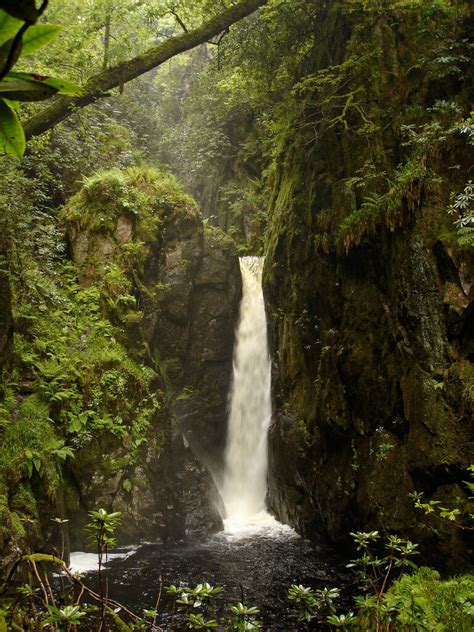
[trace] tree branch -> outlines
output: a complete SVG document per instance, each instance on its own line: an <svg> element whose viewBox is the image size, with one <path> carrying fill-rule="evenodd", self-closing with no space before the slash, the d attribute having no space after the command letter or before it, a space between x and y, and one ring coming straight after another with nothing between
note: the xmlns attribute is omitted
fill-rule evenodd
<svg viewBox="0 0 474 632"><path fill-rule="evenodd" d="M175 18L178 23L185 33L189 32L187 27L178 14L175 10L171 10L170 12Z"/></svg>
<svg viewBox="0 0 474 632"><path fill-rule="evenodd" d="M122 85L160 65L175 56L196 46L225 31L233 24L254 12L260 7L266 4L268 0L241 0L239 3L219 14L195 30L170 38L131 60L123 62L117 66L103 71L90 78L84 87L84 94L78 97L61 96L54 103L28 120L25 125L25 133L28 138L41 134L68 117L75 111L96 101L103 96L106 91Z"/></svg>

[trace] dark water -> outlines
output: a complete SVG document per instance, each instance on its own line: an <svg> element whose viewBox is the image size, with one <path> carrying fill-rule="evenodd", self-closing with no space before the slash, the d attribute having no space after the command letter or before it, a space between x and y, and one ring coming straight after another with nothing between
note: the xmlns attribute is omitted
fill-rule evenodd
<svg viewBox="0 0 474 632"><path fill-rule="evenodd" d="M220 607L223 613L226 607L243 600L246 605L254 605L260 608L259 618L265 631L317 630L328 628L316 623L298 623L296 609L286 597L290 584L296 583L310 586L314 588L335 587L345 588L347 583L344 565L331 549L311 543L287 529L282 531L274 530L246 536L229 536L225 534L218 534L203 541L192 539L175 543L145 544L127 559L113 560L108 564L109 590L110 596L138 613L144 608L152 610L155 606L161 578L164 586L172 584L194 586L201 581L224 587L224 598ZM185 624L172 620L173 604L171 598L163 592L159 608L159 623L166 629L185 630ZM347 600L341 603L340 611L348 612Z"/></svg>

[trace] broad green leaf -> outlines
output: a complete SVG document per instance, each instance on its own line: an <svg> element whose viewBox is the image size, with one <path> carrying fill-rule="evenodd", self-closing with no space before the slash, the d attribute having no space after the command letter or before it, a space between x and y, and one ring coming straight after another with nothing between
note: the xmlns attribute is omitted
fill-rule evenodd
<svg viewBox="0 0 474 632"><path fill-rule="evenodd" d="M39 18L39 14L35 4L35 0L0 0L0 6L2 10L14 17L24 21L34 22Z"/></svg>
<svg viewBox="0 0 474 632"><path fill-rule="evenodd" d="M77 96L83 94L83 88L79 85L59 78L49 77L42 82L55 89L61 94L73 96Z"/></svg>
<svg viewBox="0 0 474 632"><path fill-rule="evenodd" d="M11 108L17 112L19 112L20 108L20 104L19 101L12 100L8 99L4 99L5 103Z"/></svg>
<svg viewBox="0 0 474 632"><path fill-rule="evenodd" d="M6 78L22 79L30 81L37 81L56 89L61 94L76 96L83 93L83 89L80 85L58 78L23 72L11 72Z"/></svg>
<svg viewBox="0 0 474 632"><path fill-rule="evenodd" d="M10 79L0 82L0 97L12 100L32 102L44 100L50 97L59 91L56 88L46 85L42 82L22 80L23 79L17 79L11 80Z"/></svg>
<svg viewBox="0 0 474 632"><path fill-rule="evenodd" d="M20 159L23 156L26 146L25 134L17 115L1 98L0 101L0 152L14 156Z"/></svg>
<svg viewBox="0 0 474 632"><path fill-rule="evenodd" d="M6 42L10 39L14 37L22 25L22 21L19 20L11 16L4 11L0 9L0 46Z"/></svg>
<svg viewBox="0 0 474 632"><path fill-rule="evenodd" d="M22 39L23 43L21 54L22 57L26 56L45 46L57 37L62 27L56 25L40 24L38 25L34 25L28 28Z"/></svg>

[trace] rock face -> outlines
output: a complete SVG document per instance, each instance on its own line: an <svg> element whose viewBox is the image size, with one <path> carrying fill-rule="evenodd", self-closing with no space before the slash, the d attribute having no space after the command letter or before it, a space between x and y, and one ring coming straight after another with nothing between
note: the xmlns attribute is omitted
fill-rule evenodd
<svg viewBox="0 0 474 632"><path fill-rule="evenodd" d="M161 279L166 288L163 295L151 346L160 354L162 366L167 367L166 375L173 391L172 409L189 444L200 460L218 477L221 472L226 433L227 399L230 381L236 318L241 291L240 271L233 244L219 230L207 228L199 240L189 243L177 242L167 254Z"/></svg>
<svg viewBox="0 0 474 632"><path fill-rule="evenodd" d="M162 184L158 174L143 188L148 196L149 214L138 218L116 202L115 216L107 218L107 225L76 219L75 210L85 199L72 200L68 213L71 248L81 281L85 287L99 284L104 296L111 286L103 281L117 265L130 281L128 292L135 297L135 305L128 315L112 310L109 317L125 323L124 343L132 355L151 366L158 374L157 390L163 400L147 431L141 456L136 463L128 463L129 441L105 434L77 455L69 470L70 485L66 500L68 516L76 516L73 532L73 546L82 545L79 526L85 522L87 510L101 505L124 513L122 539L132 541L155 534L164 537L181 537L190 530L218 530L222 523L217 511L217 494L211 474L218 476L226 429L227 394L231 377L234 334L241 291L240 269L233 242L216 230L204 229L201 216L192 200L175 189L176 183ZM139 250L139 263L127 268L123 254L134 250Z"/></svg>
<svg viewBox="0 0 474 632"><path fill-rule="evenodd" d="M349 117L347 126L326 128L324 122L314 122L317 133L310 138L300 119L289 137L280 162L270 223L264 280L275 365L275 419L270 438L270 504L278 516L308 535L323 531L335 541L343 542L354 529L377 529L404 534L424 543L426 552L435 540L438 548L453 568L461 569L469 555L462 531L436 524L438 536L414 527L422 518L408 493L422 490L427 498L442 500L467 497L462 484L472 457L473 329L472 256L454 246L439 228L446 221L449 192L462 190L463 179L455 173L466 173L473 150L454 139L446 148L424 155L428 170L440 178L436 184L416 174L385 194L396 197L391 214L369 215L369 205L361 206L361 194L354 185L370 160L388 169L403 159L390 132L376 134L367 148L352 131L357 122ZM333 14L321 16L321 26L338 58L331 63L342 63L355 46L351 23ZM401 22L394 33L384 25L386 54L378 63L394 68L401 86L390 85L391 95L401 88L407 49L389 43L407 35ZM407 116L403 107L413 105L408 94L430 99L421 86L404 91L406 101L394 115ZM388 88L382 71L372 78L383 102ZM327 68L328 59L315 53L312 72ZM369 119L372 114L369 96L363 107ZM456 164L459 171L449 171L449 164Z"/></svg>

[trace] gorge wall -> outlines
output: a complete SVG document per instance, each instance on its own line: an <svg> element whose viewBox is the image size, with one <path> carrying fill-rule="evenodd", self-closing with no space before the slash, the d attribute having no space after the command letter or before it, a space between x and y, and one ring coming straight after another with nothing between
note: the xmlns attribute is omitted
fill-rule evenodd
<svg viewBox="0 0 474 632"><path fill-rule="evenodd" d="M274 354L276 417L270 434L270 505L279 517L309 536L322 530L334 541L343 542L354 529L374 529L405 534L427 546L435 539L454 569L465 564L467 541L462 532L437 522L437 534L417 527L421 518L408 494L416 490L442 502L467 496L462 483L472 459L473 355L473 247L460 244L448 209L451 191L459 193L472 175L473 146L458 126L468 114L473 85L468 73L440 73L434 70L438 55L430 16L420 11L374 11L370 16L354 15L330 3L321 10L321 32L303 74L284 146L279 154L270 218L264 281ZM452 32L453 48L461 58L462 40L469 26L460 20ZM432 62L415 69L417 54ZM449 30L453 25L448 14L438 24ZM429 26L420 34L422 20Z"/></svg>
<svg viewBox="0 0 474 632"><path fill-rule="evenodd" d="M99 502L123 513L129 526L127 536L131 540L150 532L176 538L192 530L215 530L221 527L221 519L216 509L217 495L210 473L218 473L226 434L227 395L231 378L234 334L241 291L240 269L233 243L219 231L204 227L201 215L192 199L182 193L171 177L150 171L141 178L131 172L127 186L134 186L150 199L150 208L130 208L120 196L114 197L115 217L107 228L90 215L91 223L83 224L83 215L76 221L72 218L69 231L73 255L83 285L96 284L106 271L117 265L132 282L131 290L140 319L127 318L125 346L143 362L151 364L158 376L159 390L165 400L149 426L142 455L132 467L120 468L111 479L108 467L91 480L86 473L95 470L102 454L106 454L110 463L120 463L129 452L127 441L120 441L114 450L103 436L92 453L89 445L71 464L71 472L79 487L80 505L89 510ZM83 212L88 205L80 195L70 203L66 214L75 218L75 202ZM131 266L122 255L133 243L141 252ZM84 196L88 199L94 199L104 182L99 180ZM113 307L110 314L111 319L118 318ZM131 481L124 490L123 480Z"/></svg>
<svg viewBox="0 0 474 632"><path fill-rule="evenodd" d="M217 230L205 227L198 207L170 175L147 168L107 171L89 179L62 211L68 234L70 262L65 264L52 290L48 315L43 305L38 318L19 316L13 365L20 383L10 391L7 400L15 423L8 427L0 455L1 512L5 520L1 544L6 563L25 545L39 550L59 544L61 528L66 533L66 549L82 549L90 545L84 529L90 511L99 507L123 513L118 535L121 542L137 542L140 538L181 537L191 531L215 531L221 527L212 473L219 468L226 432L227 395L231 377L234 334L241 292L240 268L233 243ZM21 469L9 456L9 450L19 458L23 452L33 465ZM69 521L60 528L56 518Z"/></svg>

